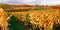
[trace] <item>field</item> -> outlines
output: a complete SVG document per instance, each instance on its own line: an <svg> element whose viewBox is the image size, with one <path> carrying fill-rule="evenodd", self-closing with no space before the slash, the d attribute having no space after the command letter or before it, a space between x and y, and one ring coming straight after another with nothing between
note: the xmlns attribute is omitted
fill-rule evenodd
<svg viewBox="0 0 60 30"><path fill-rule="evenodd" d="M59 5L55 6L47 6L33 5L5 5L7 4L3 5L0 5L1 8L0 9L1 13L0 11L0 17L1 15L0 19L1 17L2 19L0 22L1 25L0 26L1 26L0 29L4 30L8 29L6 30L60 30L60 6ZM6 6L6 9L5 7ZM3 17L4 17L4 18L3 19ZM1 23L2 22L4 23ZM2 24L3 24L3 25L2 26ZM3 27L3 28L2 29L2 27ZM8 27L8 28L7 29L7 27Z"/></svg>

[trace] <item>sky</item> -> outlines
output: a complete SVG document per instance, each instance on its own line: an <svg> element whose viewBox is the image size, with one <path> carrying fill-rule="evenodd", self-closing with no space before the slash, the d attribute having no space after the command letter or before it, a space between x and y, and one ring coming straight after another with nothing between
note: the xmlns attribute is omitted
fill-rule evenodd
<svg viewBox="0 0 60 30"><path fill-rule="evenodd" d="M36 5L34 4L43 5L60 5L60 0L0 0L0 3L4 3L11 4L33 4Z"/></svg>

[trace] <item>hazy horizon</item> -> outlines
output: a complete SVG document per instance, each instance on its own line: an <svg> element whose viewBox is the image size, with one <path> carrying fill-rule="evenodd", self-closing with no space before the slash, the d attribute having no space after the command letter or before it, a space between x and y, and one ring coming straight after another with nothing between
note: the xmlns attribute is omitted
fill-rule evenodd
<svg viewBox="0 0 60 30"><path fill-rule="evenodd" d="M12 4L31 4L34 5L32 4L43 5L60 5L60 0L0 0L0 3Z"/></svg>

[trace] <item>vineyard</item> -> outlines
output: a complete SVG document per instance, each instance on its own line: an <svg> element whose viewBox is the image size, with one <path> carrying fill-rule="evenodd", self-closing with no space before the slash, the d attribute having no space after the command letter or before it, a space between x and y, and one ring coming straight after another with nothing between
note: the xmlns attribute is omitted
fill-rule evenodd
<svg viewBox="0 0 60 30"><path fill-rule="evenodd" d="M51 7L47 6L33 6L25 7L21 7L17 6L19 7L12 7L12 9L9 9L9 10L2 7L1 9L0 7L0 30L60 30L60 7L56 6L49 6Z"/></svg>

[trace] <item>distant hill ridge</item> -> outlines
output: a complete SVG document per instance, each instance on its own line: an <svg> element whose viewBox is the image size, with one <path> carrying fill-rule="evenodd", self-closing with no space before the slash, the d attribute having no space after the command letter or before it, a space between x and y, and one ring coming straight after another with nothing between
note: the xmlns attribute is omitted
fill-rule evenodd
<svg viewBox="0 0 60 30"><path fill-rule="evenodd" d="M1 7L4 9L9 11L10 10L24 10L22 11L29 10L34 10L36 8L40 10L42 9L40 8L47 9L60 9L60 5L51 6L45 5L46 6L40 5L33 5L21 4L17 4L19 5L15 4L16 5L11 4L0 4L0 8Z"/></svg>

